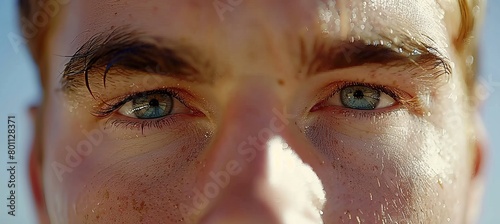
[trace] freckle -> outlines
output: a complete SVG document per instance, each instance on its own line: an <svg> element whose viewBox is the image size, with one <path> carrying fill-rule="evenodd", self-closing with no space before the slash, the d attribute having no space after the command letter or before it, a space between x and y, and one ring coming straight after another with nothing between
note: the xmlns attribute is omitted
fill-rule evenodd
<svg viewBox="0 0 500 224"><path fill-rule="evenodd" d="M117 15L119 13L115 12L114 15Z"/></svg>
<svg viewBox="0 0 500 224"><path fill-rule="evenodd" d="M283 79L279 79L278 82L278 83L280 86L284 86L285 85L285 81Z"/></svg>

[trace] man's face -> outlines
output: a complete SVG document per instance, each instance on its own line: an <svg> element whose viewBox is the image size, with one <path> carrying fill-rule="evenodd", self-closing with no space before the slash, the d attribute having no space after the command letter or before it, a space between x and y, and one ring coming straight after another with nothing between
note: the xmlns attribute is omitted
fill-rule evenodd
<svg viewBox="0 0 500 224"><path fill-rule="evenodd" d="M461 64L452 63L458 60L451 36L457 27L448 26L443 6L456 9L456 2L440 4L434 0L408 1L215 0L74 1L62 9L47 38L48 84L43 110L43 187L49 215L53 223L429 223L459 223L464 219L475 157L469 136L468 112Z"/></svg>

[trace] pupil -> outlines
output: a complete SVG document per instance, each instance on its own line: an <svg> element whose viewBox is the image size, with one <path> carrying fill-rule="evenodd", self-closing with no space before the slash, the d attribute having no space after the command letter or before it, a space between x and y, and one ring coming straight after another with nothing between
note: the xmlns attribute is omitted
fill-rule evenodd
<svg viewBox="0 0 500 224"><path fill-rule="evenodd" d="M159 101L156 99L152 99L149 103L149 104L151 107L155 107L159 106Z"/></svg>
<svg viewBox="0 0 500 224"><path fill-rule="evenodd" d="M358 99L362 99L364 96L363 91L359 90L356 90L353 95L354 97Z"/></svg>

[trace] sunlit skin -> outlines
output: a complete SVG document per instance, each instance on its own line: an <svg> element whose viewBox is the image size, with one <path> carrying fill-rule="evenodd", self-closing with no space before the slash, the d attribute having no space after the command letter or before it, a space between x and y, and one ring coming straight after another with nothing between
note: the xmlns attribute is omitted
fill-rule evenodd
<svg viewBox="0 0 500 224"><path fill-rule="evenodd" d="M51 223L464 223L474 219L469 214L477 205L471 196L476 190L479 151L473 129L474 112L470 107L461 65L453 41L458 31L459 9L456 1L366 1L256 0L230 1L214 6L214 1L188 0L113 1L91 0L74 0L62 8L46 39L46 76L45 96L41 110L41 185L37 188L45 195L46 211ZM87 61L64 56L88 54L87 48L99 49L105 38L125 35L130 47L146 43L156 49L139 58L154 58L143 64L127 58L125 62L101 60L87 70L88 86L82 69ZM115 106L131 95L143 92L165 95L165 91L175 91L170 114L159 118L139 119L131 110L131 100ZM352 85L381 89L380 103L373 109L349 109L341 99L341 90ZM173 51L187 67L165 66L165 49ZM376 57L362 54L366 52L373 53ZM131 66L130 60L140 66ZM87 42L96 37L94 44Z"/></svg>

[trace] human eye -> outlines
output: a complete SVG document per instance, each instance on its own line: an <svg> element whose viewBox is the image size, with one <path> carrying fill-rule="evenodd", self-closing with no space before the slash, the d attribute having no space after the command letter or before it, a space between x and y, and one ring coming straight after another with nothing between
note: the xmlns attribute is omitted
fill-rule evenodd
<svg viewBox="0 0 500 224"><path fill-rule="evenodd" d="M383 85L361 82L355 82L343 81L330 84L322 91L325 91L325 95L321 96L319 102L311 110L311 112L320 111L327 111L334 112L348 116L353 115L359 115L362 117L369 117L397 111L412 105L406 105L411 102L412 97L404 91Z"/></svg>
<svg viewBox="0 0 500 224"><path fill-rule="evenodd" d="M140 128L143 132L145 128L160 128L164 125L169 124L180 119L179 116L184 115L194 115L195 111L186 105L181 95L178 91L161 89L162 90L155 90L135 93L109 101L104 103L102 107L95 111L95 115L99 117L109 117L108 123L115 127L122 128Z"/></svg>
<svg viewBox="0 0 500 224"><path fill-rule="evenodd" d="M128 117L140 119L154 119L164 117L170 115L174 112L179 112L174 110L174 105L178 109L183 110L179 107L183 104L173 97L172 94L165 92L153 92L151 93L140 93L132 97L122 105L117 112Z"/></svg>
<svg viewBox="0 0 500 224"><path fill-rule="evenodd" d="M362 84L349 84L339 88L325 103L332 106L340 106L351 109L358 110L372 110L386 108L392 106L397 102L389 91L383 89L379 87Z"/></svg>

